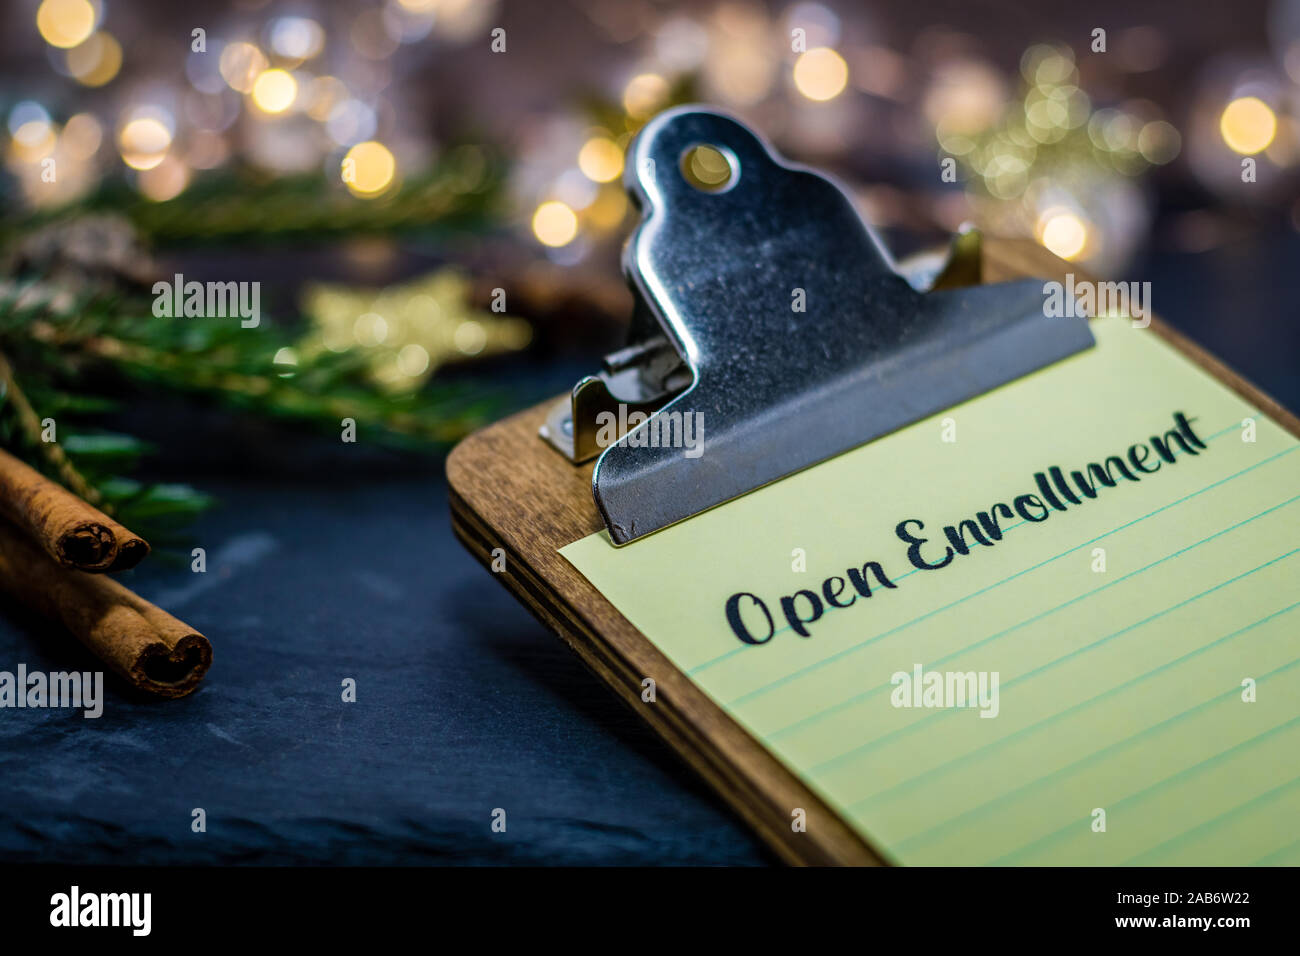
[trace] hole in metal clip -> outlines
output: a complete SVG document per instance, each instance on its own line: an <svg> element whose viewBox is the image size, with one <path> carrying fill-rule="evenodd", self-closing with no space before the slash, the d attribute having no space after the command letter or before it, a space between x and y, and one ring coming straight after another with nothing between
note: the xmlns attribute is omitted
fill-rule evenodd
<svg viewBox="0 0 1300 956"><path fill-rule="evenodd" d="M681 169L683 176L694 188L706 192L715 193L723 191L733 185L736 177L736 161L729 153L709 144L699 144L687 149L682 156Z"/></svg>

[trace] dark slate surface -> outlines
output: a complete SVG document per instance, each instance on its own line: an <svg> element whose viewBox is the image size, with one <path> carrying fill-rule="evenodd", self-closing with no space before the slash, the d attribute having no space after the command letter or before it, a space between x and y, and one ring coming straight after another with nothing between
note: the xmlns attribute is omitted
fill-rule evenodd
<svg viewBox="0 0 1300 956"><path fill-rule="evenodd" d="M140 701L111 685L102 718L90 721L69 710L0 710L0 859L100 863L308 863L749 864L769 861L766 853L648 729L459 547L449 531L445 484L434 474L389 480L204 482L225 504L199 524L198 541L208 547L209 571L139 569L129 584L210 636L215 661L200 691L179 702ZM39 623L0 618L0 670L94 668L91 661ZM207 833L191 833L191 810L206 809ZM344 677L357 681L357 703L340 701ZM493 809L506 809L507 832L490 832Z"/></svg>

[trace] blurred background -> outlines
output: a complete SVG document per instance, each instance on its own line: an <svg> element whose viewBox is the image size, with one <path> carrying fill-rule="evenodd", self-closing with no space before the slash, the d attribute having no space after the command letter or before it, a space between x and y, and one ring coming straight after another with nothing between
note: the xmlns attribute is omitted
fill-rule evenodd
<svg viewBox="0 0 1300 956"><path fill-rule="evenodd" d="M232 801L252 824L234 842L237 860L301 861L325 850L304 817L333 819L332 845L354 863L459 858L481 809L510 796L551 822L519 856L475 843L481 859L625 860L653 846L679 862L764 860L748 836L450 538L439 454L474 427L567 389L623 341L631 309L617 254L636 217L619 184L628 140L659 109L693 100L732 110L792 158L831 170L900 255L940 245L962 223L1032 240L1106 278L1152 281L1154 310L1295 410L1300 394L1300 0L1145 2L674 2L667 0L235 0L8 0L0 11L0 353L12 372L0 382L0 444L47 468L162 547L132 584L208 633L218 650L207 687L189 703L129 711L149 740L201 736L215 765L168 764L174 778L197 787L259 770ZM86 745L49 721L9 747L5 773L28 831L10 830L0 850L13 858L39 852L37 817L80 833L48 798L84 763ZM155 316L151 284L179 273L187 280L261 282L261 323ZM123 762L98 825L147 837L157 861L205 858L152 824L157 766ZM333 727L337 672L366 674L390 693L383 715L303 741L303 727ZM197 585L163 557L198 540L212 548L219 584ZM66 463L45 462L35 421L56 416ZM31 629L0 622L6 658L35 655ZM345 773L362 743L387 759L365 780ZM62 755L42 769L17 758L34 745ZM355 418L362 441L340 446L340 418ZM311 780L330 777L334 804L322 809ZM429 780L430 765L457 769L456 785ZM393 822L435 811L443 829Z"/></svg>
<svg viewBox="0 0 1300 956"><path fill-rule="evenodd" d="M4 228L11 272L37 271L89 251L102 272L141 280L182 270L195 278L259 280L273 287L268 310L303 334L279 356L286 368L320 350L367 352L373 381L390 394L418 389L444 365L532 348L531 356L592 355L619 340L628 302L617 271L617 251L634 217L619 183L627 140L657 110L695 100L734 110L788 155L836 172L900 253L936 243L968 220L995 234L1026 236L1106 277L1152 279L1156 309L1237 364L1253 365L1263 387L1298 405L1291 296L1265 291L1286 284L1300 226L1300 1L1162 4L1104 2L1049 11L1014 3L680 3L637 0L507 3L485 0L146 2L142 0L19 0L6 5L0 42ZM149 252L151 263L79 232L49 228L91 211L124 248ZM508 308L526 324L479 321L485 286L506 288ZM449 265L438 288L400 284ZM471 311L434 323L429 300Z"/></svg>

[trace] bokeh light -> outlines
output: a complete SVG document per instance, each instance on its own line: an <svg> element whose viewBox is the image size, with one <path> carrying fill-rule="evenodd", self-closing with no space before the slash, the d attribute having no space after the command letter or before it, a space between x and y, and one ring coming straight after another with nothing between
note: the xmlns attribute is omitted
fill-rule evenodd
<svg viewBox="0 0 1300 956"><path fill-rule="evenodd" d="M35 101L21 101L11 111L7 120L12 140L10 146L13 157L19 161L30 162L41 159L52 152L57 142L57 134L48 112Z"/></svg>
<svg viewBox="0 0 1300 956"><path fill-rule="evenodd" d="M374 141L366 141L357 144L347 151L342 164L342 174L344 183L353 194L366 199L382 194L393 182L396 172L396 161L391 151L381 143Z"/></svg>
<svg viewBox="0 0 1300 956"><path fill-rule="evenodd" d="M80 84L90 87L104 86L116 77L122 65L122 48L114 37L102 31L92 35L84 42L66 52L65 57L67 69Z"/></svg>
<svg viewBox="0 0 1300 956"><path fill-rule="evenodd" d="M1038 241L1053 253L1063 259L1073 260L1079 257L1085 251L1088 241L1088 225L1075 213L1065 209L1056 208L1045 211L1038 221Z"/></svg>
<svg viewBox="0 0 1300 956"><path fill-rule="evenodd" d="M231 88L242 93L250 93L257 79L270 66L267 58L257 46L245 41L238 41L228 45L220 52L219 69L222 77Z"/></svg>
<svg viewBox="0 0 1300 956"><path fill-rule="evenodd" d="M121 126L118 133L118 143L120 154L127 165L138 170L152 169L162 162L172 142L172 134L169 124L159 110L141 110Z"/></svg>
<svg viewBox="0 0 1300 956"><path fill-rule="evenodd" d="M822 102L833 99L845 89L849 77L847 63L839 53L827 46L809 50L801 55L796 62L793 71L793 80L796 87L803 96L813 101Z"/></svg>
<svg viewBox="0 0 1300 956"><path fill-rule="evenodd" d="M761 7L742 3L725 3L718 6L711 17L708 44L708 54L703 65L703 77L708 95L737 106L756 104L768 95L776 77L779 61L772 54L772 24Z"/></svg>
<svg viewBox="0 0 1300 956"><path fill-rule="evenodd" d="M103 126L96 117L89 113L79 113L70 117L65 124L61 136L61 142L70 155L77 159L86 160L92 157L100 148L103 138Z"/></svg>
<svg viewBox="0 0 1300 956"><path fill-rule="evenodd" d="M578 165L583 174L593 181L600 183L611 182L621 174L624 162L623 151L614 141L605 136L595 136L588 140L583 146L578 155Z"/></svg>
<svg viewBox="0 0 1300 956"><path fill-rule="evenodd" d="M571 208L564 203L557 200L550 200L538 205L532 219L532 229L537 239L547 246L560 247L567 245L576 237L578 226L577 217Z"/></svg>
<svg viewBox="0 0 1300 956"><path fill-rule="evenodd" d="M1179 153L1181 146L1181 136L1176 128L1166 121L1156 120L1144 124L1138 136L1137 146L1143 157L1150 163L1161 165L1171 162Z"/></svg>
<svg viewBox="0 0 1300 956"><path fill-rule="evenodd" d="M85 41L94 30L96 19L95 9L88 0L43 0L36 14L36 25L41 35L49 45L66 49L74 47Z"/></svg>
<svg viewBox="0 0 1300 956"><path fill-rule="evenodd" d="M466 355L475 355L482 351L487 341L486 331L481 323L472 319L468 319L460 323L453 334L454 345L460 352Z"/></svg>
<svg viewBox="0 0 1300 956"><path fill-rule="evenodd" d="M663 77L652 73L645 73L633 77L626 86L623 97L624 107L629 116L639 119L647 118L660 110L667 103L669 92L668 83Z"/></svg>
<svg viewBox="0 0 1300 956"><path fill-rule="evenodd" d="M158 202L163 202L174 198L180 194L188 184L190 179L190 171L184 162L174 155L165 155L160 162L150 168L142 170L139 175L138 184L140 192L149 199Z"/></svg>
<svg viewBox="0 0 1300 956"><path fill-rule="evenodd" d="M584 212L585 222L595 229L604 232L614 230L621 224L627 213L629 205L625 192L619 186L611 185L601 190L596 200Z"/></svg>
<svg viewBox="0 0 1300 956"><path fill-rule="evenodd" d="M325 33L320 24L308 18L295 16L288 16L275 19L269 27L269 45L272 51L281 57L300 63L319 54L324 47Z"/></svg>
<svg viewBox="0 0 1300 956"><path fill-rule="evenodd" d="M389 323L383 315L373 311L364 313L357 317L353 325L353 336L358 344L368 347L374 347L382 344L387 340L389 332Z"/></svg>
<svg viewBox="0 0 1300 956"><path fill-rule="evenodd" d="M963 59L938 66L922 102L922 111L935 127L940 143L947 152L960 156L974 147L973 138L994 126L1003 115L1007 95L1004 81L992 67L980 61Z"/></svg>
<svg viewBox="0 0 1300 956"><path fill-rule="evenodd" d="M430 357L428 351L421 344L412 342L402 346L397 353L396 362L400 374L409 378L414 378L420 376L430 367Z"/></svg>
<svg viewBox="0 0 1300 956"><path fill-rule="evenodd" d="M1273 140L1277 130L1277 119L1272 109L1257 97L1240 97L1229 103L1220 117L1220 131L1224 141L1232 150L1243 155L1253 155L1266 149Z"/></svg>
<svg viewBox="0 0 1300 956"><path fill-rule="evenodd" d="M259 75L253 85L251 93L253 101L259 109L269 114L282 113L292 105L297 95L298 85L292 74L282 69L276 68L266 70Z"/></svg>

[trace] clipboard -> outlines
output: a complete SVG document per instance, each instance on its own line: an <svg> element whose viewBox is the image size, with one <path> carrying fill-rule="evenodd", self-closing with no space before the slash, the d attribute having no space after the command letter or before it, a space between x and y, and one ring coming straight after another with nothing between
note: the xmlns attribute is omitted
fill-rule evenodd
<svg viewBox="0 0 1300 956"><path fill-rule="evenodd" d="M558 550L607 527L616 542L619 521L593 499L594 460L576 464L540 439L538 433L555 432L557 409L574 408L571 395L536 406L471 435L453 451L447 462L453 530L461 542L543 623L560 635L584 663L667 742L785 862L808 865L872 865L887 862L861 835L705 693L607 600ZM1063 281L1067 272L1081 278L1081 270L1028 241L959 238L955 253L930 281L932 288L997 284L1025 278ZM1227 366L1154 317L1148 330L1290 433L1300 438L1300 420ZM805 832L791 831L790 807L805 808L810 823ZM655 702L643 701L643 676L655 674ZM668 144L673 151L701 137L698 130L686 130L684 140ZM886 434L900 423L883 422L875 434ZM820 448L801 468L826 458ZM674 512L658 525L690 518ZM731 496L726 488L717 492L715 505ZM1040 357L1035 368L1050 363L1051 357ZM930 412L913 410L910 421Z"/></svg>

